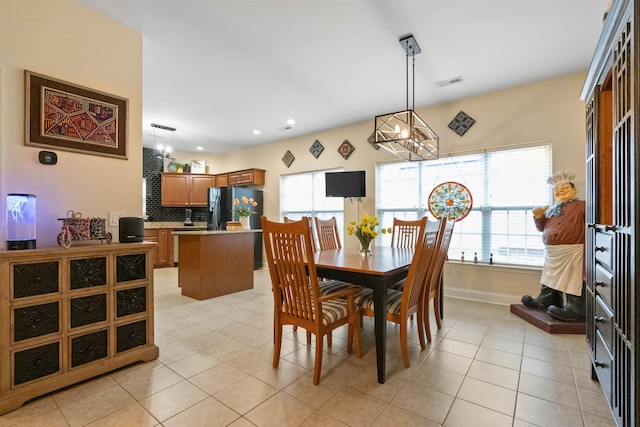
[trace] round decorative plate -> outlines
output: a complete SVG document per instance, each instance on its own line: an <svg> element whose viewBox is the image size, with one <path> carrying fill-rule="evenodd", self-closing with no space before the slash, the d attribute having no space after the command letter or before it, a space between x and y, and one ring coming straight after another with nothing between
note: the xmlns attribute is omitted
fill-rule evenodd
<svg viewBox="0 0 640 427"><path fill-rule="evenodd" d="M470 211L473 205L473 200L470 192L467 187L462 184L455 182L445 182L436 186L430 194L428 201L429 210L434 217L438 219L444 217L454 219L458 221L466 217Z"/></svg>

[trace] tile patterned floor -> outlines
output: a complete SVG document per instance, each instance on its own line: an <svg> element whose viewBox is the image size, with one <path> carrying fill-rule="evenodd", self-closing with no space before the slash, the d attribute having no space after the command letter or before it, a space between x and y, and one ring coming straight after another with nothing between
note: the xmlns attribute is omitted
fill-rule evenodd
<svg viewBox="0 0 640 427"><path fill-rule="evenodd" d="M325 349L320 385L312 385L314 349L306 345L305 334L286 329L279 369L271 368L272 336L272 301L268 270L255 271L255 289L205 301L198 301L181 296L177 283L177 268L155 271L156 342L160 349L159 360L143 364L137 364L39 398L10 413L0 416L0 426L166 426L170 427L213 426L482 426L614 426L612 418L599 384L591 380L584 336L547 334L509 313L508 307L446 298L443 328L435 333L433 342L421 352L415 329L410 334L410 370L402 366L397 326L388 325L387 380L383 386L376 382L375 355L372 319L366 319L362 336L362 359L346 353L346 328L335 331L332 348Z"/></svg>

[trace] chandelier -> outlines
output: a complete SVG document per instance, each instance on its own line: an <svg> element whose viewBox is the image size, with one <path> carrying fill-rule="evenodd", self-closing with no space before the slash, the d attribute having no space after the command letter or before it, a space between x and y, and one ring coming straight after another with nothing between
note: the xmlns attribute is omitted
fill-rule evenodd
<svg viewBox="0 0 640 427"><path fill-rule="evenodd" d="M173 139L176 128L171 127L153 123L152 122L150 126L154 128L153 132L154 144L154 151L159 158L172 158L173 148ZM172 132L171 133L171 145L164 145L160 143L156 143L156 129L160 129Z"/></svg>
<svg viewBox="0 0 640 427"><path fill-rule="evenodd" d="M439 155L439 137L417 114L414 110L415 106L415 54L420 54L421 50L412 34L398 40L406 53L406 110L377 116L375 118L374 143L384 148L404 160L413 161L432 159L437 159ZM409 56L412 60L412 105L409 109Z"/></svg>

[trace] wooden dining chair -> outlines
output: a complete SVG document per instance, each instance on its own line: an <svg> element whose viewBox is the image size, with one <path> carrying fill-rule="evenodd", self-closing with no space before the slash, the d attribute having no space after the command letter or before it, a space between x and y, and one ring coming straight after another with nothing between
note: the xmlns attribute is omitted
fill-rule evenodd
<svg viewBox="0 0 640 427"><path fill-rule="evenodd" d="M421 348L425 348L423 325L422 317L423 313L422 304L424 282L433 267L432 259L435 254L435 248L438 232L427 230L427 217L422 218L415 248L415 252L402 291L388 289L386 319L400 325L400 340L403 362L406 368L410 367L408 352L408 319L412 314L416 314L418 319L418 330ZM360 308L361 315L374 316L373 290L367 289L356 296L355 301Z"/></svg>
<svg viewBox="0 0 640 427"><path fill-rule="evenodd" d="M325 220L315 217L316 230L318 238L318 242L319 250L326 250L339 249L342 247L338 230L336 218L332 217L331 219Z"/></svg>
<svg viewBox="0 0 640 427"><path fill-rule="evenodd" d="M318 250L315 235L312 218L310 217L306 217L309 223L309 224L311 231L311 240L312 248L314 252ZM289 218L286 216L284 216L284 222L287 223L297 221L299 220L297 220ZM304 219L305 217L301 218Z"/></svg>
<svg viewBox="0 0 640 427"><path fill-rule="evenodd" d="M273 368L278 367L280 357L283 325L299 326L316 335L316 349L313 382L316 386L320 381L323 347L323 337L334 329L348 324L348 341L347 352L352 352L354 346L358 358L360 358L360 321L354 301L355 289L344 289L329 295L320 295L316 270L311 243L311 232L308 221L299 221L287 223L272 222L262 215L261 220L268 265L274 299L274 343Z"/></svg>
<svg viewBox="0 0 640 427"><path fill-rule="evenodd" d="M431 334L429 316L429 302L433 299L434 312L437 328L441 330L441 321L440 304L442 276L443 265L446 260L451 238L455 223L455 219L444 219L444 225L438 237L437 244L437 253L434 259L434 267L431 273L427 278L427 283L424 288L425 295L423 297L423 314L422 318L425 324L424 327L426 333L427 341L431 343Z"/></svg>
<svg viewBox="0 0 640 427"><path fill-rule="evenodd" d="M403 220L395 218L394 217L392 231L392 238L391 245L392 247L413 248L416 244L421 221L420 219L416 220Z"/></svg>

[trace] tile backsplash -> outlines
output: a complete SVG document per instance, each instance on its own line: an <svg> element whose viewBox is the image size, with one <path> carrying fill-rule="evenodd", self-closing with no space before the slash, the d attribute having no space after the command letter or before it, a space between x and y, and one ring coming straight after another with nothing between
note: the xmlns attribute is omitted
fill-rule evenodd
<svg viewBox="0 0 640 427"><path fill-rule="evenodd" d="M153 149L143 148L143 178L146 178L147 191L146 208L146 213L150 221L157 222L183 222L186 218L186 212L185 208L161 207L161 174L163 170L163 161L162 157L158 156ZM196 222L207 222L207 209L204 207L192 207L191 221Z"/></svg>

